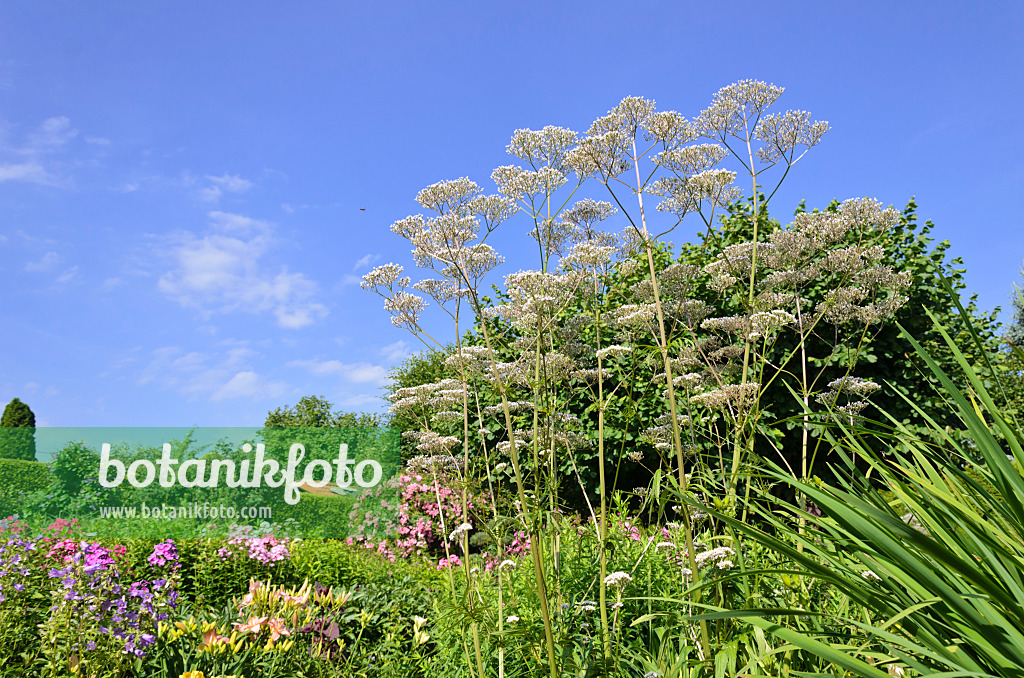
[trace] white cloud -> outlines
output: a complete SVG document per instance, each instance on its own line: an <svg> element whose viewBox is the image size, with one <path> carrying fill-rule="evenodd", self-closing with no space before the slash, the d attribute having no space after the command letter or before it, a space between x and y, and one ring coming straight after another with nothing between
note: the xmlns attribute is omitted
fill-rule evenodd
<svg viewBox="0 0 1024 678"><path fill-rule="evenodd" d="M287 386L280 382L270 382L259 376L255 371L243 371L237 373L226 383L215 391L209 398L213 401L243 397L248 397L254 399L263 399L282 396L287 390Z"/></svg>
<svg viewBox="0 0 1024 678"><path fill-rule="evenodd" d="M101 290L105 292L111 291L122 284L122 279L118 277L113 277L105 279L101 286Z"/></svg>
<svg viewBox="0 0 1024 678"><path fill-rule="evenodd" d="M357 271L361 268L368 268L377 261L380 260L381 256L376 254L367 254L358 260L353 267L353 271Z"/></svg>
<svg viewBox="0 0 1024 678"><path fill-rule="evenodd" d="M316 300L318 285L300 273L291 273L284 265L275 273L268 272L265 259L273 240L273 228L269 223L234 214L213 211L209 215L213 232L201 236L188 232L177 236L171 246L175 267L161 276L158 283L159 290L183 306L197 308L206 313L243 311L251 313L273 313L280 328L297 329L314 323L327 315L327 308Z"/></svg>
<svg viewBox="0 0 1024 678"><path fill-rule="evenodd" d="M270 223L241 215L219 211L212 211L207 214L211 221L211 225L214 229L226 232L232 232L239 235L260 234L270 236L273 231L273 227Z"/></svg>
<svg viewBox="0 0 1024 678"><path fill-rule="evenodd" d="M72 128L69 118L62 116L47 118L34 130L27 134L20 145L9 145L6 139L6 129L0 129L0 151L11 157L4 161L0 161L0 182L15 181L57 187L69 185L70 180L55 175L54 171L60 167L60 162L48 157L64 150L68 143L78 135L78 130Z"/></svg>
<svg viewBox="0 0 1024 678"><path fill-rule="evenodd" d="M61 261L61 257L57 253L52 251L47 251L39 261L31 262L26 262L24 269L28 272L46 272L52 269Z"/></svg>
<svg viewBox="0 0 1024 678"><path fill-rule="evenodd" d="M251 188L252 182L236 175L225 174L221 176L215 176L207 175L206 178L211 183L206 187L199 190L199 195L202 200L209 202L216 202L224 192L233 193L243 193Z"/></svg>
<svg viewBox="0 0 1024 678"><path fill-rule="evenodd" d="M50 186L55 186L61 183L49 173L38 162L32 161L30 162L9 164L0 164L0 182L11 181L20 181L24 182Z"/></svg>
<svg viewBox="0 0 1024 678"><path fill-rule="evenodd" d="M205 202L214 202L218 201L222 193L221 189L215 186L211 186L199 190L198 193L200 199Z"/></svg>
<svg viewBox="0 0 1024 678"><path fill-rule="evenodd" d="M388 371L385 367L364 362L356 363L343 363L337 360L318 361L314 360L299 360L288 362L288 367L298 367L306 370L314 376L337 376L350 383L369 383L381 385L388 380Z"/></svg>
<svg viewBox="0 0 1024 678"><path fill-rule="evenodd" d="M111 145L111 141L107 138L95 136L88 136L84 138L85 142L92 145L99 146L107 147Z"/></svg>
<svg viewBox="0 0 1024 678"><path fill-rule="evenodd" d="M252 182L237 175L225 174L219 177L207 175L206 178L226 191L235 193L247 191L252 186Z"/></svg>
<svg viewBox="0 0 1024 678"><path fill-rule="evenodd" d="M403 340L399 340L380 349L379 353L389 362L396 362L406 359L411 353L409 343Z"/></svg>
<svg viewBox="0 0 1024 678"><path fill-rule="evenodd" d="M79 265L74 265L63 272L56 280L57 284L62 284L68 282L74 278L77 274L79 270Z"/></svg>
<svg viewBox="0 0 1024 678"><path fill-rule="evenodd" d="M29 145L25 152L35 153L52 152L60 149L78 134L78 130L72 128L69 118L62 116L45 119L37 130L28 136Z"/></svg>
<svg viewBox="0 0 1024 678"><path fill-rule="evenodd" d="M382 397L378 395L362 394L357 394L342 399L338 403L339 406L345 408L361 408L366 405L370 404L374 404L379 406L385 402Z"/></svg>
<svg viewBox="0 0 1024 678"><path fill-rule="evenodd" d="M153 351L150 362L139 373L137 380L138 385L151 385L164 389L172 389L189 396L206 398L215 401L244 397L259 401L277 398L288 391L287 384L262 377L254 369L252 361L261 356L242 342L225 341L221 343L223 350L218 353L186 352L176 346L161 347Z"/></svg>

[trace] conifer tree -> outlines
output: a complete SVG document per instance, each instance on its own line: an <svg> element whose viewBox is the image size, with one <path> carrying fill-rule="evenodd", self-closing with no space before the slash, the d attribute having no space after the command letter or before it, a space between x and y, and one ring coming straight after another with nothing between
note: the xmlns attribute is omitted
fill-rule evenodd
<svg viewBox="0 0 1024 678"><path fill-rule="evenodd" d="M9 458L36 461L36 451L34 434L35 422L35 416L29 406L16 397L6 407L0 420L0 458Z"/></svg>

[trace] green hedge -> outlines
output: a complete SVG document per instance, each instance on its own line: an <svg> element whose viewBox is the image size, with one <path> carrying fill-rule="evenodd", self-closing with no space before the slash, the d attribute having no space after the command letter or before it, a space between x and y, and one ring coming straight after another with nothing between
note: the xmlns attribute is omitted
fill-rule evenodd
<svg viewBox="0 0 1024 678"><path fill-rule="evenodd" d="M47 464L34 461L0 458L0 514L0 519L19 509L22 494L47 489L51 485L53 477Z"/></svg>
<svg viewBox="0 0 1024 678"><path fill-rule="evenodd" d="M291 505L281 503L273 507L273 522L282 523L288 518L295 520L301 527L302 531L309 536L338 537L348 536L350 529L350 514L356 500L354 496L325 496L302 492L299 504Z"/></svg>

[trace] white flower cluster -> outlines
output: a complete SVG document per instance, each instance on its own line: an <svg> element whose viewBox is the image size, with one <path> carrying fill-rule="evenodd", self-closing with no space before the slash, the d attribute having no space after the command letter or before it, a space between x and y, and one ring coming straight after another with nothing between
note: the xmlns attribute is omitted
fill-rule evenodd
<svg viewBox="0 0 1024 678"><path fill-rule="evenodd" d="M420 455L410 458L405 467L409 473L416 475L431 476L437 474L443 474L455 472L460 468L461 462L458 458L446 453L426 455Z"/></svg>
<svg viewBox="0 0 1024 678"><path fill-rule="evenodd" d="M829 389L815 396L817 401L830 409L834 409L841 414L851 418L860 414L868 405L867 398L879 390L881 386L869 380L851 376L846 376L828 383ZM840 402L840 398L845 396L844 402Z"/></svg>
<svg viewBox="0 0 1024 678"><path fill-rule="evenodd" d="M748 383L744 384L727 384L711 391L692 396L690 402L703 406L711 410L722 411L730 410L745 411L752 406L759 392L760 386L756 383Z"/></svg>
<svg viewBox="0 0 1024 678"><path fill-rule="evenodd" d="M468 533L472 528L471 524L467 522L461 524L450 533L448 537L448 542L454 542L460 535L464 533Z"/></svg>
<svg viewBox="0 0 1024 678"><path fill-rule="evenodd" d="M723 139L728 136L745 138L749 126L748 121L756 119L782 95L784 88L752 80L742 80L719 90L713 97L711 105L699 114L695 122L696 131L704 137Z"/></svg>
<svg viewBox="0 0 1024 678"><path fill-rule="evenodd" d="M607 575L604 580L605 585L609 587L623 587L627 584L632 581L632 577L627 573L620 571Z"/></svg>
<svg viewBox="0 0 1024 678"><path fill-rule="evenodd" d="M576 145L578 137L577 133L566 128L551 126L545 126L542 130L518 129L514 131L510 143L506 148L506 152L525 161L533 168L551 167L564 173L568 168L565 162L565 155Z"/></svg>
<svg viewBox="0 0 1024 678"><path fill-rule="evenodd" d="M788 164L792 164L794 151L799 145L808 148L817 145L830 126L824 121L811 122L809 111L788 111L780 114L770 114L762 117L756 126L754 136L765 144L759 150L758 157L764 163L770 165L784 159Z"/></svg>
<svg viewBox="0 0 1024 678"><path fill-rule="evenodd" d="M716 548L704 551L695 555L695 560L698 566L701 567L720 562L728 562L731 568L731 563L730 558L735 555L734 550L727 546L721 546Z"/></svg>
<svg viewBox="0 0 1024 678"><path fill-rule="evenodd" d="M629 346L617 345L607 347L600 349L595 353L598 358L603 360L609 357L614 357L628 355L633 352L633 348Z"/></svg>
<svg viewBox="0 0 1024 678"><path fill-rule="evenodd" d="M593 240L599 234L593 233L593 227L597 224L618 212L611 204L605 201L596 201L588 198L577 202L574 206L563 211L561 215L563 220L577 227L582 236L587 240Z"/></svg>

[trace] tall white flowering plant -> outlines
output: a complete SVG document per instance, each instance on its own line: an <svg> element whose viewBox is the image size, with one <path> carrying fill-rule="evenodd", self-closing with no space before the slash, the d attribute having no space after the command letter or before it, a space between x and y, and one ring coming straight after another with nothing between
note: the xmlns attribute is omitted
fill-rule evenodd
<svg viewBox="0 0 1024 678"><path fill-rule="evenodd" d="M552 621L553 602L558 603L559 537L550 519L558 510L561 460L575 464L573 451L590 444L597 446L600 503L590 511L598 541L601 649L605 662L611 658L612 628L607 605L607 492L604 414L617 387L614 368L652 345L663 390L664 415L644 435L662 453L661 466L672 474L677 492L690 495L691 452L702 442L726 450L718 469L727 504L734 502L742 464L754 453L761 390L794 356L772 354L781 332L797 333L799 393L809 408L818 387L808 369L805 339L825 324L861 326L862 336L901 305L908 277L883 266L872 236L895 222L897 214L869 200L848 200L837 213L806 214L765 239L759 231L767 203L794 166L829 128L802 111L770 112L783 89L757 81L744 81L719 90L709 107L691 120L673 111L657 111L653 102L632 96L595 121L584 136L560 127L516 131L506 150L522 163L499 167L491 174L499 193L489 196L467 178L433 184L415 198L427 213L396 221L391 230L409 241L416 264L430 276L414 283L396 263L379 267L365 276L362 286L382 296L396 326L407 328L434 350L445 350L445 343L425 332L419 320L429 299L453 319L457 344L445 362L456 378L395 391L392 408L417 419L423 426L407 433L424 456L450 458L459 453L465 480L479 466L488 480L499 457L510 462L521 522L530 536L530 552L549 675L557 675L558 656ZM710 232L724 208L744 195L735 183L740 170L749 178L752 240L725 248L716 261L704 267L657 265L659 242L691 214ZM531 222L539 268L507 274L500 305L485 300L481 287L503 259L486 242L497 227L518 213ZM814 401L853 417L873 387L846 373ZM739 311L731 316L716 316L712 306L693 297L696 285L709 285ZM647 275L613 303L609 298L609 280L640 265ZM596 436L568 411L569 398L588 398L597 417ZM683 547L690 572L698 571L692 521L682 512ZM828 284L825 300L813 305L800 294L810 284ZM599 186L612 200L572 199L587 184ZM709 629L701 621L698 647L701 658L711 657ZM476 621L472 625L476 671L485 674ZM600 229L613 215L626 227L616 235ZM468 325L477 328L478 342L467 346L463 333ZM806 431L801 478L809 473ZM468 530L459 535L463 554L468 552ZM582 303L590 313L570 316ZM474 585L467 558L466 581Z"/></svg>

